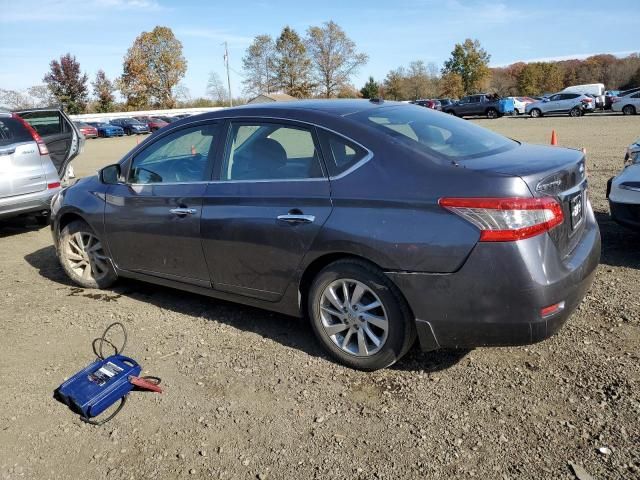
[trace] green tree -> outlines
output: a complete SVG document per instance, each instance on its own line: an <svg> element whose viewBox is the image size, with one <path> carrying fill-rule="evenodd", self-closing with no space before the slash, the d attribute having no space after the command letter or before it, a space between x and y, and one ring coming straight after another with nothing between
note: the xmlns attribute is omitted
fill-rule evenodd
<svg viewBox="0 0 640 480"><path fill-rule="evenodd" d="M562 69L557 63L545 62L534 62L526 65L522 70L518 78L518 89L522 94L531 96L546 93L551 93L560 90L564 85L564 81L565 75Z"/></svg>
<svg viewBox="0 0 640 480"><path fill-rule="evenodd" d="M68 112L72 114L82 113L86 108L88 93L87 83L88 79L87 74L81 74L80 65L76 58L69 53L61 56L59 61L55 59L50 62L50 71L45 76L43 81L46 83L53 97L60 103L65 105Z"/></svg>
<svg viewBox="0 0 640 480"><path fill-rule="evenodd" d="M349 38L341 27L333 21L323 23L322 27L314 26L307 30L306 46L312 60L317 82L321 87L321 94L328 98L335 96L342 85L349 83L350 78L357 72L359 68L367 63L369 55L357 52L355 43Z"/></svg>
<svg viewBox="0 0 640 480"><path fill-rule="evenodd" d="M248 48L242 60L243 64L243 69L245 77L243 81L245 94L258 95L264 93L271 93L277 91L277 80L275 63L276 59L275 43L269 35L259 35L254 38L252 43Z"/></svg>
<svg viewBox="0 0 640 480"><path fill-rule="evenodd" d="M119 88L126 100L129 107L140 108L151 104L158 107L171 108L175 105L174 90L186 73L187 63L182 53L182 44L174 35L172 30L167 27L157 26L150 32L144 32L137 37L125 56L123 66L123 74L119 82Z"/></svg>
<svg viewBox="0 0 640 480"><path fill-rule="evenodd" d="M442 71L443 75L454 73L461 77L465 94L475 93L481 89L489 78L491 74L488 64L491 56L481 47L479 40L466 39L463 44L456 44L450 58L444 63L444 67Z"/></svg>
<svg viewBox="0 0 640 480"><path fill-rule="evenodd" d="M376 82L371 75L368 80L360 91L360 93L364 99L378 98L379 96L380 85Z"/></svg>
<svg viewBox="0 0 640 480"><path fill-rule="evenodd" d="M275 47L276 54L275 61L277 80L278 87L286 93L297 98L303 98L311 96L313 88L313 84L311 80L311 61L307 53L306 48L302 40L296 31L287 26L282 31L276 42Z"/></svg>
<svg viewBox="0 0 640 480"><path fill-rule="evenodd" d="M92 82L93 92L97 100L96 109L97 113L105 112L109 112L113 111L114 97L113 93L115 89L112 82L107 77L104 71L101 68L96 74L94 82Z"/></svg>

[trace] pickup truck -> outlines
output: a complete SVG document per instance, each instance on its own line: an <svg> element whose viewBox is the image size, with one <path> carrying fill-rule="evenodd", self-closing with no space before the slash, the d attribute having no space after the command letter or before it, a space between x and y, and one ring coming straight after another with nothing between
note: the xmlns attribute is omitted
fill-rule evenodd
<svg viewBox="0 0 640 480"><path fill-rule="evenodd" d="M486 116L487 118L494 119L506 114L512 114L514 110L513 100L507 99L499 99L492 95L484 94L476 94L467 96L456 102L443 108L444 112L461 117L470 116Z"/></svg>

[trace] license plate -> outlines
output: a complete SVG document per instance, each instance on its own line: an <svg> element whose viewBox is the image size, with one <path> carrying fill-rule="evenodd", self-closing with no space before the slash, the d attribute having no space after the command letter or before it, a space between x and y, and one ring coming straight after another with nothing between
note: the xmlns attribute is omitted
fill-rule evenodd
<svg viewBox="0 0 640 480"><path fill-rule="evenodd" d="M571 198L569 203L570 209L571 224L571 228L574 229L580 224L583 218L583 203L582 192L579 192Z"/></svg>

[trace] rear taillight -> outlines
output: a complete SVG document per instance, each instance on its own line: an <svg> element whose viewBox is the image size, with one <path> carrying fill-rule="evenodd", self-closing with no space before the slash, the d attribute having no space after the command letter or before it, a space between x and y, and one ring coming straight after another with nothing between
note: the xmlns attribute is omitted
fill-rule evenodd
<svg viewBox="0 0 640 480"><path fill-rule="evenodd" d="M39 135L28 122L27 122L17 114L13 113L12 117L19 121L30 133L32 136L33 140L37 143L40 155L48 155L49 153L46 144Z"/></svg>
<svg viewBox="0 0 640 480"><path fill-rule="evenodd" d="M474 225L480 230L480 241L487 242L499 242L520 240L532 237L548 231L563 222L564 217L562 209L558 201L550 197L538 198L443 198L439 199L439 205L460 216Z"/></svg>
<svg viewBox="0 0 640 480"><path fill-rule="evenodd" d="M48 189L53 189L58 188L62 185L61 184L60 182L52 182L54 183L49 183L47 186Z"/></svg>

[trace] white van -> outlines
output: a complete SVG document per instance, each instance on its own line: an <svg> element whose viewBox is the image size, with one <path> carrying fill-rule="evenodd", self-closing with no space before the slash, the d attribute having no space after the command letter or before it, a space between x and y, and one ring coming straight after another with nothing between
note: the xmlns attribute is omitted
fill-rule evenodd
<svg viewBox="0 0 640 480"><path fill-rule="evenodd" d="M595 97L595 107L598 108L604 109L605 103L605 85L601 83L596 83L594 84L588 84L569 86L562 90L562 92L569 93L578 93L587 95Z"/></svg>

